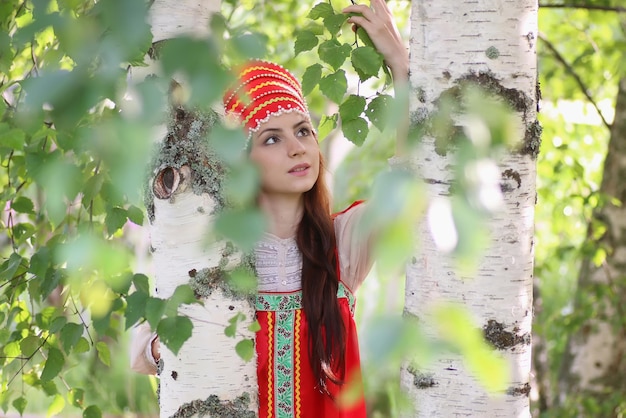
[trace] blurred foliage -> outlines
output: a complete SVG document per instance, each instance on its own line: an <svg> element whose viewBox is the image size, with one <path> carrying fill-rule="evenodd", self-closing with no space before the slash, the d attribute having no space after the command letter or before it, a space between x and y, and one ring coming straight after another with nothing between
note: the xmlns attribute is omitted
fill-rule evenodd
<svg viewBox="0 0 626 418"><path fill-rule="evenodd" d="M190 302L183 287L172 302L150 297L149 278L137 272L131 237L145 221L141 193L152 148L152 126L165 120L167 83L155 77L128 88L128 67L142 65L151 43L150 29L145 22L146 2L139 0L6 0L0 3L0 199L2 203L0 246L0 408L5 412L47 411L50 415L82 412L85 417L132 412L155 413L154 381L128 373L125 330L144 317L154 326L171 327L173 348L183 341L185 326L179 327L178 304ZM549 379L554 385L567 336L580 322L580 314L570 310L580 258L598 250L583 241L592 210L606 198L597 193L609 131L588 107L573 118L563 110L563 100L601 105L609 101L604 119L608 120L618 78L625 76L624 14L609 9L620 5L619 1L573 1L578 7L543 8L540 12L539 71L546 110L540 117L544 128L542 149L538 161L538 191L535 274L544 305L535 322L535 332L548 342ZM228 54L227 64L254 54L280 62L300 76L320 132L334 136L337 125L351 142L359 145L337 172L336 207L371 194L375 183L382 200L397 198L392 191L410 190L393 210L409 219L420 211L407 211L420 195L420 186L395 170L373 181L392 155L393 131L381 122L389 81L367 39L349 30L340 11L346 4L281 1L224 0L222 20L215 20L213 30L228 35L212 43L182 37L164 48L161 58L164 76L182 69L191 87L186 100L200 108L211 104L229 78L215 65L219 50ZM374 358L389 358L390 367L374 367L368 386L371 402L388 412L402 407L393 378L407 347L422 347L422 352L412 354L427 359L446 342L426 342L414 327L405 333L406 324L388 318L372 324L374 336L391 335L362 342ZM391 3L403 35L407 34L408 1ZM387 244L403 242L402 248L410 247L412 238L391 224ZM480 353L473 335L455 349ZM591 414L602 415L602 404L583 399ZM442 325L462 326L465 317L442 318ZM383 288L397 279L392 273L379 276ZM565 411L544 411L544 416L575 416ZM241 170L245 190L254 176ZM476 210L468 193L466 204ZM237 228L225 225L225 235Z"/></svg>

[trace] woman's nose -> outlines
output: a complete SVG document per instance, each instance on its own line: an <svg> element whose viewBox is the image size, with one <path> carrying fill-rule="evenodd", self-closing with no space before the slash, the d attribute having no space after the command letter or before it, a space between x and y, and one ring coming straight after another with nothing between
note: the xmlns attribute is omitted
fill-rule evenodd
<svg viewBox="0 0 626 418"><path fill-rule="evenodd" d="M297 156L297 155L305 153L306 149L304 145L300 140L300 139L294 136L290 136L288 142L288 151L290 156Z"/></svg>

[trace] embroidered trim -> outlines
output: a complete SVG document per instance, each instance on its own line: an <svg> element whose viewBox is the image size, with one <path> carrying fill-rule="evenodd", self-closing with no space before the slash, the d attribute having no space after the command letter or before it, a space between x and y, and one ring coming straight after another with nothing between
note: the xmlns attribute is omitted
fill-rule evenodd
<svg viewBox="0 0 626 418"><path fill-rule="evenodd" d="M274 363L276 383L276 410L278 418L289 418L293 417L293 412L294 388L293 383L294 359L293 355L294 343L294 311L278 311L276 314L276 338L275 361Z"/></svg>
<svg viewBox="0 0 626 418"><path fill-rule="evenodd" d="M296 292L286 293L258 293L256 296L256 303L255 309L258 311L285 311L302 309L302 294L301 290ZM347 298L350 308L351 314L354 315L356 306L356 298L348 288L341 282L339 282L337 298Z"/></svg>
<svg viewBox="0 0 626 418"><path fill-rule="evenodd" d="M271 365L268 369L268 417L273 417L273 405L274 401L273 396L274 389L273 384L273 368ZM273 317L272 313L267 315L268 329L268 352L272 353L273 351L274 329L273 324Z"/></svg>
<svg viewBox="0 0 626 418"><path fill-rule="evenodd" d="M253 109L251 111L248 115L243 122L245 126L260 110L261 110L265 107L272 104L279 102L285 101L289 101L294 103L299 106L300 104L296 99L289 97L277 97L266 101L260 104ZM268 111L268 115L273 114L279 114L281 108L279 105L279 110L272 112ZM258 120L256 126L257 130L261 124Z"/></svg>
<svg viewBox="0 0 626 418"><path fill-rule="evenodd" d="M295 345L294 356L295 370L294 377L295 397L294 401L295 405L295 418L301 417L301 367L300 348L301 339L300 334L301 328L302 310L295 310L295 326L294 337Z"/></svg>

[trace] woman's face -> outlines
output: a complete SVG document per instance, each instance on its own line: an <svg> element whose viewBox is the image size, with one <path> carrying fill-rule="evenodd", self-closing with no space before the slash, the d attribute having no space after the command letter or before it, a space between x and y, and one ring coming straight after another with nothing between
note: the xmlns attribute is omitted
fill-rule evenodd
<svg viewBox="0 0 626 418"><path fill-rule="evenodd" d="M301 194L310 190L318 179L320 163L319 148L316 136L309 120L297 111L273 116L254 133L251 139L250 159L259 167L261 174L261 193L268 195L286 195Z"/></svg>

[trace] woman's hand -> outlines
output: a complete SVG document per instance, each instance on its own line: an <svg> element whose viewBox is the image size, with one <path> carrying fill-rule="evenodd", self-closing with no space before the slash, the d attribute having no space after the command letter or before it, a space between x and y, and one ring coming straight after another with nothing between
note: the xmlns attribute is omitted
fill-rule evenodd
<svg viewBox="0 0 626 418"><path fill-rule="evenodd" d="M364 29L370 37L376 48L383 56L386 64L391 71L396 87L408 81L409 63L408 54L393 18L392 14L384 0L371 0L371 7L360 4L354 4L343 9L343 13L355 13L359 14L348 18L348 22Z"/></svg>
<svg viewBox="0 0 626 418"><path fill-rule="evenodd" d="M159 337L157 336L152 340L151 345L151 352L152 356L157 363L160 359L160 346Z"/></svg>

